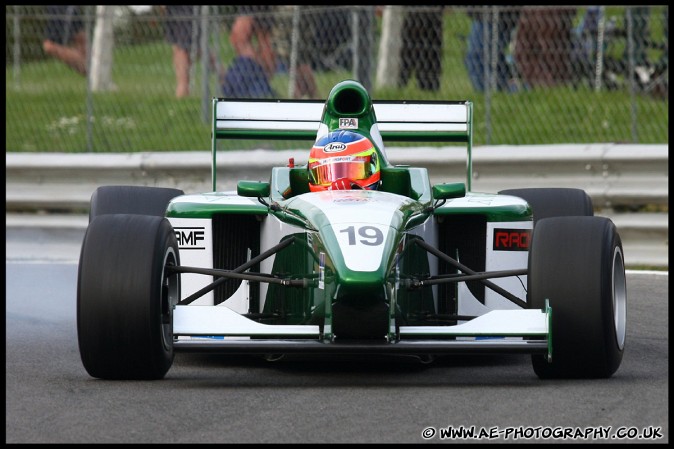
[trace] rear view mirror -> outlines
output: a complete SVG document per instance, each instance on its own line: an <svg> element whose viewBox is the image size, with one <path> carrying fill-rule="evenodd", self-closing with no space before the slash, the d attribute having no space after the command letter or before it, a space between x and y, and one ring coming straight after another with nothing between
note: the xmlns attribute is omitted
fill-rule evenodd
<svg viewBox="0 0 674 449"><path fill-rule="evenodd" d="M432 189L433 198L436 200L444 200L452 198L457 198L464 197L466 193L465 183L447 183L443 184L434 185Z"/></svg>
<svg viewBox="0 0 674 449"><path fill-rule="evenodd" d="M270 182L248 181L239 181L237 184L237 195L245 197L254 197L261 198L269 197L270 193Z"/></svg>

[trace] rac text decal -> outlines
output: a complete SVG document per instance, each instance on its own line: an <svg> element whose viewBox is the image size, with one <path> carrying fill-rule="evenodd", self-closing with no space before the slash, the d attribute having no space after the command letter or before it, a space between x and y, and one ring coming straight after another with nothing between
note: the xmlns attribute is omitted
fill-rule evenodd
<svg viewBox="0 0 674 449"><path fill-rule="evenodd" d="M494 229L493 249L496 251L526 251L529 249L530 235L531 231L528 229Z"/></svg>

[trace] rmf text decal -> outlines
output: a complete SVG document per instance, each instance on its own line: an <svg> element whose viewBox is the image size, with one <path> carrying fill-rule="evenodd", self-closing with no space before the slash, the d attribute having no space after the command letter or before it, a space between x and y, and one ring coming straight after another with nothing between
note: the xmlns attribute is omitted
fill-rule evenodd
<svg viewBox="0 0 674 449"><path fill-rule="evenodd" d="M203 246L205 231L205 227L174 227L176 237L180 250L200 250L207 249Z"/></svg>
<svg viewBox="0 0 674 449"><path fill-rule="evenodd" d="M527 229L499 229L494 229L493 249L496 251L527 251L529 248L531 230Z"/></svg>

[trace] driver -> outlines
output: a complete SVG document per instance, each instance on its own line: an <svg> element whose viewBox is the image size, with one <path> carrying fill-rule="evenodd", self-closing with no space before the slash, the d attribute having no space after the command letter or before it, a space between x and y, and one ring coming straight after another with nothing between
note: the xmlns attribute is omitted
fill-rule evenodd
<svg viewBox="0 0 674 449"><path fill-rule="evenodd" d="M317 140L311 150L307 166L310 191L362 189L376 190L380 183L380 163L378 154L372 142L366 137L357 133L343 130L329 133Z"/></svg>

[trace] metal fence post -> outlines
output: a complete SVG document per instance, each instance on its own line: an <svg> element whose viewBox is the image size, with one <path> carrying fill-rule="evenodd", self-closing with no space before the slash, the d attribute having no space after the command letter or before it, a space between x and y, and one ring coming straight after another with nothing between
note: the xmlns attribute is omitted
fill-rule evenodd
<svg viewBox="0 0 674 449"><path fill-rule="evenodd" d="M491 72L490 53L491 41L489 38L489 20L490 8L485 7L482 14L483 26L482 32L483 34L483 61L482 63L483 71L485 102L485 116L486 138L486 143L491 144ZM492 11L496 7L491 7Z"/></svg>
<svg viewBox="0 0 674 449"><path fill-rule="evenodd" d="M492 9L491 34L490 47L490 59L489 57L490 67L489 71L490 79L490 91L496 91L497 87L497 72L498 54L499 50L498 45L498 41L500 37L498 28L500 24L499 10L499 6L493 6Z"/></svg>
<svg viewBox="0 0 674 449"><path fill-rule="evenodd" d="M20 6L14 6L13 27L13 38L14 42L13 46L14 50L13 61L13 80L15 88L20 87L20 59L21 55L20 53L21 49L20 16Z"/></svg>
<svg viewBox="0 0 674 449"><path fill-rule="evenodd" d="M209 18L209 5L205 5L200 7L200 15L199 19L201 27L200 32L200 48L202 67L202 118L204 123L209 123L210 119L210 97L209 70L210 52L208 40L209 26L208 28Z"/></svg>
<svg viewBox="0 0 674 449"><path fill-rule="evenodd" d="M91 43L93 39L93 31L92 22L96 19L95 14L92 14L92 9L95 11L96 6L85 7L85 34L87 39L86 52L87 67L86 100L86 152L93 152L94 114L94 109L91 70L92 66L91 49Z"/></svg>
<svg viewBox="0 0 674 449"><path fill-rule="evenodd" d="M191 17L183 17L184 21L190 19L191 23L190 56L189 91L190 92L194 92L195 77L197 56L199 45L198 35L199 29L199 24L200 8L198 5L194 5L192 9L192 13Z"/></svg>
<svg viewBox="0 0 674 449"><path fill-rule="evenodd" d="M291 39L291 46L288 71L289 75L288 88L288 98L294 98L295 92L295 86L297 74L297 59L298 43L300 35L299 31L300 13L300 6L296 4L293 8Z"/></svg>
<svg viewBox="0 0 674 449"><path fill-rule="evenodd" d="M636 86L636 81L634 75L635 71L634 50L634 39L633 32L634 28L633 23L632 8L628 6L626 10L627 46L628 60L627 75L629 81L631 112L631 127L632 143L638 143L637 124Z"/></svg>
<svg viewBox="0 0 674 449"><path fill-rule="evenodd" d="M594 88L595 92L599 92L601 89L603 70L604 35L605 27L605 7L601 6L599 9L599 16L597 30L597 46L595 54L596 55L595 76Z"/></svg>
<svg viewBox="0 0 674 449"><path fill-rule="evenodd" d="M351 13L351 35L352 39L351 41L352 63L352 72L355 79L358 79L358 74L360 69L359 52L360 40L360 36L358 32L358 17L357 6ZM358 81L362 83L362 79Z"/></svg>

